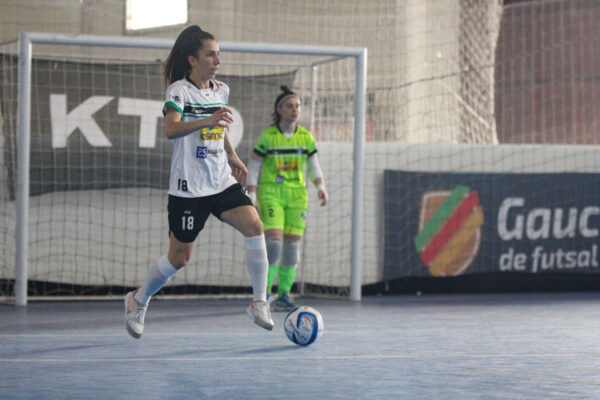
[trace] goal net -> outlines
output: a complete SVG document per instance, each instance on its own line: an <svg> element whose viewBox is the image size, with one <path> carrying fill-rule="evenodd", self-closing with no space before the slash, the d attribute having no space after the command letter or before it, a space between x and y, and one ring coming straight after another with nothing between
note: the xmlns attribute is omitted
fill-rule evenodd
<svg viewBox="0 0 600 400"><path fill-rule="evenodd" d="M599 85L595 85L599 60L595 20L600 14L600 3L585 1L507 1L502 8L501 18L493 1L462 1L465 7L456 17L463 21L458 50L448 52L456 56L456 74L442 68L437 74L430 74L446 60L444 46L457 45L452 41L441 42L430 52L422 51L423 70L406 84L415 90L406 107L408 120L416 123L406 131L428 144L393 143L379 149L379 163L384 169L384 229L385 233L384 280L402 285L408 277L419 279L465 275L470 277L437 280L428 287L443 290L487 291L596 289L600 262L597 242L600 195L597 189L600 178L600 141L597 131ZM422 30L434 38L441 30ZM480 32L480 36L462 35L468 30ZM449 106L454 100L461 105L459 111ZM449 18L439 18L439 27L445 26ZM488 47L486 41L494 37L495 47ZM425 2L420 10L424 12L432 4ZM490 83L487 91L483 89L482 82Z"/></svg>
<svg viewBox="0 0 600 400"><path fill-rule="evenodd" d="M82 56L88 51L71 54L44 53L45 45L34 45L31 73L31 129L28 263L29 295L34 296L72 295L118 295L144 282L150 264L168 250L168 228L166 208L168 180L172 146L164 135L162 63L167 54L165 50L132 51L128 49L106 48L103 55ZM342 159L340 151L330 143L352 143L354 124L355 59L341 56L267 54L261 53L223 52L223 61L218 78L230 86L230 102L236 122L230 128L231 140L242 160L247 163L260 133L269 125L274 103L282 84L293 88L302 99L304 110L300 123L314 132L324 171L329 182L328 189L333 202L326 209L318 206L315 188L309 186L309 211L295 293L348 296L350 284L352 158ZM191 262L159 293L183 295L207 294L222 295L251 293L249 276L245 267L243 235L211 216L196 241ZM15 275L15 235L18 181L17 174L17 129L18 57L12 44L4 47L0 59L1 105L4 118L2 152L4 160L0 211L1 245L4 256L0 264L3 294L10 294Z"/></svg>
<svg viewBox="0 0 600 400"><path fill-rule="evenodd" d="M295 293L347 296L351 279L352 221L362 217L360 280L365 284L380 283L384 277L384 170L460 173L598 172L591 147L583 155L563 144L599 144L595 130L595 76L594 17L600 7L587 1L542 1L423 0L366 2L359 0L323 2L313 0L291 6L285 2L248 1L230 4L225 11L218 2L202 4L202 17L224 20L217 37L257 43L274 41L367 47L369 61L362 194L364 212L359 216L352 214L353 188L355 63L350 58L310 57L227 52L219 77L232 87L231 105L239 112L244 125L232 133L240 156L247 161L257 135L268 125L272 104L281 84L291 85L303 99L302 124L314 131L331 201L325 209L317 205L314 188L309 187L309 211ZM32 295L75 294L119 294L144 279L149 264L166 250L166 176L170 159L170 144L163 138L161 112L163 94L159 61L166 58L166 51L72 46L35 45L32 96L31 187L29 235L30 291ZM197 240L191 265L179 273L163 293L248 293L249 281L243 263L242 236L212 218ZM3 120L0 225L0 293L12 295L15 272L15 225L17 78L16 43L2 45L0 104ZM122 11L121 2L107 1L107 27ZM86 9L85 16L95 19L102 17ZM175 38L175 30L166 30L161 35ZM58 26L42 25L50 31L61 31ZM421 263L408 267L422 272ZM418 214L419 203L409 205ZM53 115L64 117L53 124Z"/></svg>

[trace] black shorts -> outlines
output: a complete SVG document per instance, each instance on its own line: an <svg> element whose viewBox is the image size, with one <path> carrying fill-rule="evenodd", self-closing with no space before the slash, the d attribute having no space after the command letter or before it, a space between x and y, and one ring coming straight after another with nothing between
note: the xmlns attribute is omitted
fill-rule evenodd
<svg viewBox="0 0 600 400"><path fill-rule="evenodd" d="M237 207L247 205L252 206L252 202L246 194L245 190L240 184L236 183L220 193L208 196L195 198L186 198L169 195L168 202L168 212L169 228L177 240L186 243L193 242L203 228L208 217L211 213L220 219L221 214L226 211Z"/></svg>

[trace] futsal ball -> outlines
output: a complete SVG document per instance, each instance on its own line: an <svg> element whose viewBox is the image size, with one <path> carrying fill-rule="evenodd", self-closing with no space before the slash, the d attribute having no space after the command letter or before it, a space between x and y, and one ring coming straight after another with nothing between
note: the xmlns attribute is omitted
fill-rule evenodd
<svg viewBox="0 0 600 400"><path fill-rule="evenodd" d="M322 316L318 311L311 307L307 306L299 306L290 312L286 317L284 323L284 328L286 336L294 343L301 346L307 346L313 343L322 335L324 327Z"/></svg>

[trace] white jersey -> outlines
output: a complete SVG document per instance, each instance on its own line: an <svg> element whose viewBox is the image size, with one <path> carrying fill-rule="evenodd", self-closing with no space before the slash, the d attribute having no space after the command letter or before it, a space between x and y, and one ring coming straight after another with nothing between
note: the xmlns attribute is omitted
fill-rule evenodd
<svg viewBox="0 0 600 400"><path fill-rule="evenodd" d="M191 198L207 196L219 193L235 183L224 149L224 142L225 128L218 127L204 127L180 138L172 139L173 149L168 193L175 196ZM200 89L187 79L182 79L170 85L166 91L166 97L163 114L171 107L181 113L183 122L206 118L219 109L226 106L228 102L229 88L226 84L212 80L210 89Z"/></svg>

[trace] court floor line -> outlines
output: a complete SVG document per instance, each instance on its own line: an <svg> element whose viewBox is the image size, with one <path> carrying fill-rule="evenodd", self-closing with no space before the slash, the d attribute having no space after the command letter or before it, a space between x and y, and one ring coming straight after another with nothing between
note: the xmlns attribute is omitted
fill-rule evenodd
<svg viewBox="0 0 600 400"><path fill-rule="evenodd" d="M403 334L443 332L446 333L467 333L520 332L537 332L550 329L555 332L562 331L575 331L600 330L600 326L571 326L567 327L563 326L538 326L530 328L507 328L499 327L475 328L471 329L465 328L456 329L448 328L418 329L403 328L393 329L369 329L367 330L355 329L351 333L341 330L325 330L327 335L355 336L372 335L382 336L388 334ZM240 332L223 333L222 331L208 331L206 332L152 332L144 333L144 337L188 337L227 336L237 337L252 336L261 336L265 333L258 331L256 333ZM99 333L42 333L30 334L20 333L0 334L0 338L10 338L73 337L115 337L124 336L123 332L101 332Z"/></svg>
<svg viewBox="0 0 600 400"><path fill-rule="evenodd" d="M304 356L295 354L288 356L240 356L218 357L163 357L129 358L39 358L0 358L0 363L100 363L109 362L120 363L143 362L153 361L154 362L183 362L216 361L271 360L375 360L379 359L383 360L396 359L447 359L460 358L464 359L521 358L568 358L586 356L599 356L599 353L589 353L531 353L509 354L504 353L486 354L471 354L463 353L441 354L420 354L416 355L404 354L370 355L310 355Z"/></svg>

